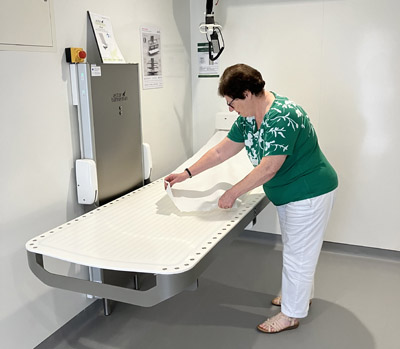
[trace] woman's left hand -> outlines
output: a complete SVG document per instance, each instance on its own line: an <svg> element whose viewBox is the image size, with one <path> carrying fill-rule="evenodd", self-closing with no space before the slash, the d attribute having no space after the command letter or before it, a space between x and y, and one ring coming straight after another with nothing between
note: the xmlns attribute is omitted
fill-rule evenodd
<svg viewBox="0 0 400 349"><path fill-rule="evenodd" d="M227 209L232 207L235 202L237 198L237 197L232 194L231 190L227 190L220 198L218 202L218 206L223 209Z"/></svg>

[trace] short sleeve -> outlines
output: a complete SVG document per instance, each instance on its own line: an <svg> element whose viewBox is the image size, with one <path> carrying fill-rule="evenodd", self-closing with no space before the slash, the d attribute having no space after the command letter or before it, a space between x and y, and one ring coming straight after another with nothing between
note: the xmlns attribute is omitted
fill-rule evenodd
<svg viewBox="0 0 400 349"><path fill-rule="evenodd" d="M268 120L268 126L265 130L264 135L264 156L273 155L292 155L300 130L301 126L298 121L300 121L295 112L289 112L284 115L278 115L272 119Z"/></svg>
<svg viewBox="0 0 400 349"><path fill-rule="evenodd" d="M239 119L241 118L239 117L233 124L227 136L229 139L233 141L238 143L242 143L244 142L243 127L243 126Z"/></svg>

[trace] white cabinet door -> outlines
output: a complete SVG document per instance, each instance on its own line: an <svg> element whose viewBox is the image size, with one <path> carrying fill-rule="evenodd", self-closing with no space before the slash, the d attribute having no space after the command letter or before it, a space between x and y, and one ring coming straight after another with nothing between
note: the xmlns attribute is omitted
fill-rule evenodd
<svg viewBox="0 0 400 349"><path fill-rule="evenodd" d="M54 23L51 0L0 0L0 49L9 49L11 50L24 48L28 49L41 48L50 48L54 46Z"/></svg>

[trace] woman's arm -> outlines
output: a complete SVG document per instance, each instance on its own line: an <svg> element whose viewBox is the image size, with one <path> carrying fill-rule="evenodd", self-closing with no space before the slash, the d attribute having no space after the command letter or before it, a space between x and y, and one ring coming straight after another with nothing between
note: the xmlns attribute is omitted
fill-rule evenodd
<svg viewBox="0 0 400 349"><path fill-rule="evenodd" d="M244 143L239 143L231 141L229 138L225 137L222 141L208 151L196 162L188 168L193 177L198 174L223 162L233 156L237 154L244 147ZM175 184L183 181L189 178L189 174L185 171L178 174L175 173L171 174L165 178L165 182L169 182L172 187Z"/></svg>
<svg viewBox="0 0 400 349"><path fill-rule="evenodd" d="M189 169L193 176L198 174L223 162L233 156L237 154L244 147L244 143L239 143L231 141L229 138L225 137L222 141L212 148L207 152L195 163L189 167Z"/></svg>
<svg viewBox="0 0 400 349"><path fill-rule="evenodd" d="M281 167L284 162L286 158L286 155L274 155L272 156L267 156L262 159L259 165L252 170L246 177L236 184L230 189L225 192L221 197L218 204L220 208L231 208L238 197L259 186L262 185L272 179Z"/></svg>

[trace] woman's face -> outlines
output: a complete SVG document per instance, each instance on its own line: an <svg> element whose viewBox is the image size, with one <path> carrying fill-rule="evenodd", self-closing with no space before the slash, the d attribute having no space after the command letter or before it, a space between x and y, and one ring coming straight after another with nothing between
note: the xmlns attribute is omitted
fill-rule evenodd
<svg viewBox="0 0 400 349"><path fill-rule="evenodd" d="M245 98L243 99L237 98L233 98L229 96L224 96L225 99L230 112L235 111L240 115L244 117L253 116L249 109L250 105L247 97L248 97L248 93L245 93Z"/></svg>

